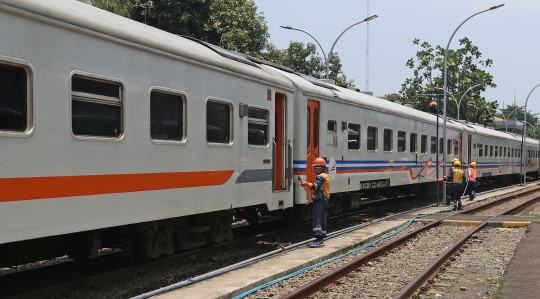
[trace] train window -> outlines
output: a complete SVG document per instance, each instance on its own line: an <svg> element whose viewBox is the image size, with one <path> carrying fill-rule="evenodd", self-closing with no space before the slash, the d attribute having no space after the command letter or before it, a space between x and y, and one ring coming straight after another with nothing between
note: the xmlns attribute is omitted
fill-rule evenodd
<svg viewBox="0 0 540 299"><path fill-rule="evenodd" d="M490 156L489 153L489 145L485 145L485 157L489 157Z"/></svg>
<svg viewBox="0 0 540 299"><path fill-rule="evenodd" d="M439 152L444 150L444 140L445 139L441 138L439 140ZM448 156L448 153L447 154Z"/></svg>
<svg viewBox="0 0 540 299"><path fill-rule="evenodd" d="M515 150L513 147L511 150L511 158L515 158Z"/></svg>
<svg viewBox="0 0 540 299"><path fill-rule="evenodd" d="M383 134L383 147L384 151L389 152L393 150L393 131L390 129L384 129Z"/></svg>
<svg viewBox="0 0 540 299"><path fill-rule="evenodd" d="M504 158L508 157L507 147L504 147L503 149L503 153L504 153L503 157L506 157Z"/></svg>
<svg viewBox="0 0 540 299"><path fill-rule="evenodd" d="M122 133L122 113L121 86L119 83L103 81L86 77L72 76L72 110L71 121L72 131L74 135L83 136L90 136L110 138L120 137Z"/></svg>
<svg viewBox="0 0 540 299"><path fill-rule="evenodd" d="M0 65L0 131L7 131L24 132L27 128L27 74L25 68L7 65Z"/></svg>
<svg viewBox="0 0 540 299"><path fill-rule="evenodd" d="M481 144L477 144L478 152L478 157L483 157L483 153L484 153L483 149L483 145Z"/></svg>
<svg viewBox="0 0 540 299"><path fill-rule="evenodd" d="M455 156L459 155L459 141L457 140L453 140L454 150L454 155L457 155Z"/></svg>
<svg viewBox="0 0 540 299"><path fill-rule="evenodd" d="M360 148L360 130L361 126L359 124L349 123L348 122L348 127L347 131L348 137L348 149L351 150L359 150Z"/></svg>
<svg viewBox="0 0 540 299"><path fill-rule="evenodd" d="M426 154L427 154L427 137L429 136L425 135L422 135L421 138L421 153Z"/></svg>
<svg viewBox="0 0 540 299"><path fill-rule="evenodd" d="M328 133L336 133L337 131L337 122L334 120L328 120L327 125L327 129Z"/></svg>
<svg viewBox="0 0 540 299"><path fill-rule="evenodd" d="M436 138L435 136L431 136L430 151L431 154L436 154Z"/></svg>
<svg viewBox="0 0 540 299"><path fill-rule="evenodd" d="M212 101L208 101L206 107L206 134L207 142L212 143L230 144L232 141L232 136L231 105L224 103Z"/></svg>
<svg viewBox="0 0 540 299"><path fill-rule="evenodd" d="M375 151L379 148L377 146L378 144L378 140L377 135L378 137L378 131L377 127L371 127L371 126L367 128L367 150L370 150Z"/></svg>
<svg viewBox="0 0 540 299"><path fill-rule="evenodd" d="M402 153L406 151L406 132L402 131L398 131L398 138L397 140L398 152Z"/></svg>
<svg viewBox="0 0 540 299"><path fill-rule="evenodd" d="M150 130L151 138L155 140L165 140L182 141L184 138L184 98L180 95L152 90L150 96Z"/></svg>
<svg viewBox="0 0 540 299"><path fill-rule="evenodd" d="M251 107L249 107L248 118L248 144L251 145L264 146L268 145L268 140L269 122L268 117L269 113L268 110Z"/></svg>
<svg viewBox="0 0 540 299"><path fill-rule="evenodd" d="M492 144L490 147L490 155L488 156L493 157L494 157L494 150Z"/></svg>
<svg viewBox="0 0 540 299"><path fill-rule="evenodd" d="M410 133L410 153L417 153L417 134L415 133Z"/></svg>
<svg viewBox="0 0 540 299"><path fill-rule="evenodd" d="M447 155L452 155L452 141L451 139L447 139Z"/></svg>
<svg viewBox="0 0 540 299"><path fill-rule="evenodd" d="M499 150L498 152L499 147L497 146L495 146L495 148L494 157L498 157L498 156Z"/></svg>

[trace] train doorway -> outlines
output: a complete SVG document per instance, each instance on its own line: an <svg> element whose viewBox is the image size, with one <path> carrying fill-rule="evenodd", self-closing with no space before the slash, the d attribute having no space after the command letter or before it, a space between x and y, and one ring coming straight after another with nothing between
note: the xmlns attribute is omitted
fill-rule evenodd
<svg viewBox="0 0 540 299"><path fill-rule="evenodd" d="M320 120L319 102L308 100L307 107L307 140L306 163L306 176L308 182L313 182L316 176L313 169L312 165L315 159L315 158L319 157L319 129L320 125L319 118ZM311 195L311 190L308 190L308 199Z"/></svg>
<svg viewBox="0 0 540 299"><path fill-rule="evenodd" d="M273 162L274 172L274 190L287 190L286 178L286 168L287 154L286 145L287 147L286 138L287 127L286 124L286 100L283 94L275 93L275 117L274 148L275 157Z"/></svg>

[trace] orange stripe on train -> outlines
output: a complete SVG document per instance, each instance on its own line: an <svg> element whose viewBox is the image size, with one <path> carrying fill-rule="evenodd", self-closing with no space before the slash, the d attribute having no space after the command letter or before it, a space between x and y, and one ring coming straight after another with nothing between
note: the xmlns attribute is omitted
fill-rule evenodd
<svg viewBox="0 0 540 299"><path fill-rule="evenodd" d="M182 172L166 173L130 174L95 175L77 176L43 177L13 178L8 178L0 179L0 202L78 196L147 191L184 188L221 185L227 182L233 173L233 170L223 170L219 171Z"/></svg>

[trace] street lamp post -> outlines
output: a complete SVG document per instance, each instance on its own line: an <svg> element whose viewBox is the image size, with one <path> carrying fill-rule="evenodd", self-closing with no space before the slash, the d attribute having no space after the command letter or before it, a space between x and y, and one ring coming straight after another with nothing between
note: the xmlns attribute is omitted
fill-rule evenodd
<svg viewBox="0 0 540 299"><path fill-rule="evenodd" d="M523 177L523 185L526 185L526 172L524 169L524 158L526 143L526 137L525 130L523 130L522 135L522 141L523 139L522 148L522 155L521 173ZM527 107L528 100L533 91L539 86L540 86L540 84L538 84L531 90L527 97L524 107L524 121L526 124L527 111L526 107Z"/></svg>
<svg viewBox="0 0 540 299"><path fill-rule="evenodd" d="M472 15L463 21L455 30L448 41L447 46L445 51L444 62L444 71L443 73L444 79L443 94L444 92L443 107L444 120L443 129L443 144L446 144L446 129L447 117L446 113L447 91L447 78L448 50L451 42L455 34L463 24L473 17L479 14L499 8L505 5L503 4L500 5L491 7L491 8L476 13ZM443 147L443 173L446 173L446 147Z"/></svg>
<svg viewBox="0 0 540 299"><path fill-rule="evenodd" d="M373 15L359 22L353 24L344 30L337 38L333 44L331 48L328 56L327 57L321 45L317 39L311 34L305 30L289 26L279 26L285 29L294 30L300 31L305 33L312 37L317 43L321 49L322 52L325 59L326 73L326 79L330 78L329 77L329 67L330 59L332 55L334 47L343 34L347 31L354 26L358 25L365 22L368 22L378 17L377 15Z"/></svg>
<svg viewBox="0 0 540 299"><path fill-rule="evenodd" d="M501 109L501 114L505 120L505 132L507 132L507 122L509 118L510 120L510 117L513 113L519 109L524 108L521 106L519 107L518 107L511 112L507 117L505 117L502 110Z"/></svg>
<svg viewBox="0 0 540 299"><path fill-rule="evenodd" d="M451 92L447 91L446 92L451 95L452 98L456 104L457 108L457 120L460 120L460 105L465 95L472 89L478 86L480 86L484 84L484 82L481 83L470 87L462 94L462 95L459 101L457 101ZM442 88L436 87L434 88L442 90L444 91Z"/></svg>
<svg viewBox="0 0 540 299"><path fill-rule="evenodd" d="M145 25L146 23L147 9L149 8L153 8L154 6L154 5L153 1L147 1L146 3L136 4L132 6L136 7L140 7L145 9Z"/></svg>

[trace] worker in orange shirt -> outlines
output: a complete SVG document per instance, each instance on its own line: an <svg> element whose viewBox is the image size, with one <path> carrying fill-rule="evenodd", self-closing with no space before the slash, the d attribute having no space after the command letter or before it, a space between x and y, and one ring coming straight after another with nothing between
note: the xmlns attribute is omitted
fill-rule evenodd
<svg viewBox="0 0 540 299"><path fill-rule="evenodd" d="M476 163L472 161L469 165L468 172L467 171L468 184L469 200L472 201L476 196L476 191L475 193L476 185L476 180L477 176L476 169Z"/></svg>

